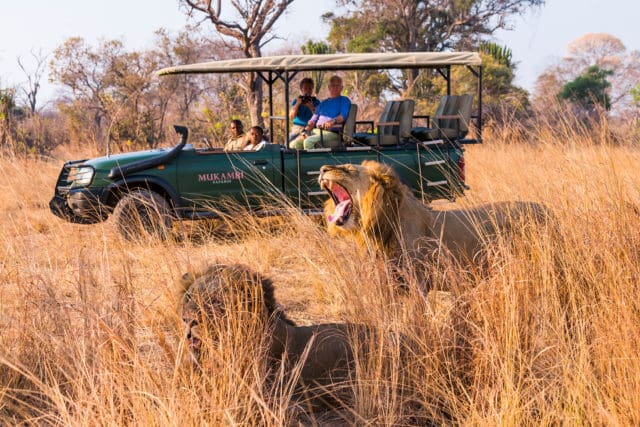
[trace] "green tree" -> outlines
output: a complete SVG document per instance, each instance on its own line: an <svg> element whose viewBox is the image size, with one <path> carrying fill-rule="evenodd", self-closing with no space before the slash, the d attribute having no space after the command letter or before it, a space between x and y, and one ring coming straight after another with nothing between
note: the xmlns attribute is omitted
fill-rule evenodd
<svg viewBox="0 0 640 427"><path fill-rule="evenodd" d="M571 101L587 113L591 114L599 110L603 109L608 111L611 106L611 101L607 89L611 86L606 77L613 75L613 71L600 69L596 64L588 68L586 72L564 85L562 89L558 94L559 99Z"/></svg>
<svg viewBox="0 0 640 427"><path fill-rule="evenodd" d="M534 103L540 105L544 109L549 99L556 96L562 89L565 84L574 80L585 73L590 66L594 65L603 70L608 70L613 73L606 78L611 85L606 91L610 100L611 109L619 113L633 107L631 90L640 80L640 51L627 49L620 39L605 33L587 33L569 43L566 47L565 56L549 66L537 79Z"/></svg>
<svg viewBox="0 0 640 427"><path fill-rule="evenodd" d="M98 143L114 142L123 150L134 145L142 145L153 148L165 138L166 124L173 104L179 122L187 118L187 112L200 96L204 89L195 79L175 77L164 78L160 81L154 77L154 71L160 68L186 62L197 62L205 52L195 35L187 29L175 38L170 37L164 30L157 31L157 47L148 51L127 51L120 40L107 40L100 42L98 46L88 46L82 38L71 38L55 50L51 64L51 78L66 89L59 105L60 109L69 120L71 133L78 140L92 140Z"/></svg>
<svg viewBox="0 0 640 427"><path fill-rule="evenodd" d="M14 112L16 107L15 100L15 90L10 88L4 89L0 88L0 148L11 145L13 142L15 131L15 123Z"/></svg>
<svg viewBox="0 0 640 427"><path fill-rule="evenodd" d="M508 47L489 44L480 47L480 54L483 66L483 115L487 123L501 124L526 115L529 104L527 91L513 83L515 77L516 65L511 59L511 51ZM427 75L417 80L416 89L422 91L419 97L415 88L414 93L420 113L429 114L434 111L440 99L446 92L446 81L438 75L433 76ZM475 94L478 82L476 77L464 67L455 67L451 69L452 93L468 93ZM425 82L429 83L428 88Z"/></svg>
<svg viewBox="0 0 640 427"><path fill-rule="evenodd" d="M338 3L346 7L348 12L343 16L327 15L323 18L332 24L328 39L337 51L357 52L382 51L414 52L423 51L442 51L452 49L474 49L481 37L493 34L497 29L510 29L510 17L524 14L528 9L544 5L544 0L394 0L339 0ZM412 88L414 80L418 77L418 70L412 70L407 76L407 87Z"/></svg>
<svg viewBox="0 0 640 427"><path fill-rule="evenodd" d="M332 53L332 49L328 44L323 41L315 42L311 40L308 40L305 45L301 46L302 53L307 54L325 54ZM325 72L316 70L317 71L312 71L312 77L314 81L315 85L315 90L317 94L322 86Z"/></svg>
<svg viewBox="0 0 640 427"><path fill-rule="evenodd" d="M507 67L512 68L512 50L505 46L501 46L495 43L491 42L482 42L479 46L480 52L490 55L500 64L507 66Z"/></svg>

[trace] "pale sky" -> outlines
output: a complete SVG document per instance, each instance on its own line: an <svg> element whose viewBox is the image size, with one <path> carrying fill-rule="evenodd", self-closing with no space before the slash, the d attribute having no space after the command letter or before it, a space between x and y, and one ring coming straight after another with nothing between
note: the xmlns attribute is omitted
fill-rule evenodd
<svg viewBox="0 0 640 427"><path fill-rule="evenodd" d="M20 1L0 0L0 88L21 83L26 79L18 67L16 59L20 55L28 69L33 66L30 51L39 49L48 54L70 37L80 36L93 45L101 38L123 40L126 48L133 49L149 47L155 29L163 27L175 33L187 23L187 18L178 6L179 0L41 0ZM640 0L548 0L544 7L514 22L515 31L502 31L496 35L496 42L511 48L518 66L516 83L531 91L537 76L555 59L562 56L568 43L589 32L603 32L618 37L629 50L640 50L640 27L637 22L640 15ZM320 15L332 9L335 0L296 0L278 23L277 34L298 46L311 37L316 40L324 39L329 28L320 21ZM55 88L44 81L45 86L39 99L40 104L55 93Z"/></svg>

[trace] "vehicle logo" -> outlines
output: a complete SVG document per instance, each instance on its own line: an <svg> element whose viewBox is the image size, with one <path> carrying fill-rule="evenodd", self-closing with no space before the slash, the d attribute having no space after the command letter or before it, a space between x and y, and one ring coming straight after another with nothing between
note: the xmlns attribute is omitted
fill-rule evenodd
<svg viewBox="0 0 640 427"><path fill-rule="evenodd" d="M198 174L198 182L210 182L214 184L220 184L229 183L235 180L242 180L244 176L243 171L238 170L238 171L219 172L215 172L200 174Z"/></svg>

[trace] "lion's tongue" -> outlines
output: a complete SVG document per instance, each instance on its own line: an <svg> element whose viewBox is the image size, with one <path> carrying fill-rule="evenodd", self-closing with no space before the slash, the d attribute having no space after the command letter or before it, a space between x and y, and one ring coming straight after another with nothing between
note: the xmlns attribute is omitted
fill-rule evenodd
<svg viewBox="0 0 640 427"><path fill-rule="evenodd" d="M327 220L331 223L336 223L337 225L341 225L343 221L345 214L351 205L351 201L349 199L345 200L336 205L335 209L333 213L327 216Z"/></svg>

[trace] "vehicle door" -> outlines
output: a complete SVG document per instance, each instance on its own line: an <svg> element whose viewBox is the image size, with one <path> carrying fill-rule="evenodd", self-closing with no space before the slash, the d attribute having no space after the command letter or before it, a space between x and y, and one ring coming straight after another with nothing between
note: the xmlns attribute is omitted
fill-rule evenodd
<svg viewBox="0 0 640 427"><path fill-rule="evenodd" d="M219 150L193 150L180 156L178 160L177 179L181 202L184 207L199 210L227 211L235 203L253 209L260 208L264 203L277 196L280 185L276 185L274 180L279 178L280 160L280 146L276 144L268 144L258 151L248 151L226 152Z"/></svg>
<svg viewBox="0 0 640 427"><path fill-rule="evenodd" d="M370 147L353 147L345 150L335 151L328 149L322 149L302 151L291 151L285 152L283 157L284 167L283 181L285 194L299 207L305 210L314 210L321 209L324 202L327 198L326 193L321 190L318 181L321 165L334 165L350 163L359 164L365 160L378 160L378 153Z"/></svg>

